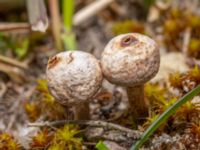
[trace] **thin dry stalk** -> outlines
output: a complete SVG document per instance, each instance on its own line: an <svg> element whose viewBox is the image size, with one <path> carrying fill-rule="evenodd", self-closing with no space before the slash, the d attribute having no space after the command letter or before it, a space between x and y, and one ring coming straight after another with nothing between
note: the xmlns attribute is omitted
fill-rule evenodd
<svg viewBox="0 0 200 150"><path fill-rule="evenodd" d="M106 7L112 2L115 0L99 0L97 1L96 1L87 6L79 11L75 14L73 20L73 24L77 26L78 25L79 25L85 21L89 18L93 16Z"/></svg>
<svg viewBox="0 0 200 150"><path fill-rule="evenodd" d="M0 31L7 31L21 29L25 29L30 30L30 24L28 23L0 23Z"/></svg>
<svg viewBox="0 0 200 150"><path fill-rule="evenodd" d="M22 69L26 70L27 68L28 70L28 65L20 62L16 60L15 60L12 58L7 57L2 55L0 55L0 62L6 63L19 68Z"/></svg>
<svg viewBox="0 0 200 150"><path fill-rule="evenodd" d="M49 11L50 9L51 18L52 30L56 46L56 47L58 50L62 50L61 32L61 21L59 11L58 0L49 0Z"/></svg>
<svg viewBox="0 0 200 150"><path fill-rule="evenodd" d="M182 50L184 55L186 56L188 51L188 47L190 42L191 34L191 28L189 27L185 29L183 40L183 46Z"/></svg>
<svg viewBox="0 0 200 150"><path fill-rule="evenodd" d="M103 127L107 129L112 129L121 131L127 133L127 134L135 137L135 139L139 138L140 137L142 133L138 131L129 129L119 125L113 123L97 120L61 120L59 121L50 122L46 121L48 122L43 122L29 123L28 126L32 127L36 127L53 126L60 126L66 124L72 124L85 125L93 127Z"/></svg>

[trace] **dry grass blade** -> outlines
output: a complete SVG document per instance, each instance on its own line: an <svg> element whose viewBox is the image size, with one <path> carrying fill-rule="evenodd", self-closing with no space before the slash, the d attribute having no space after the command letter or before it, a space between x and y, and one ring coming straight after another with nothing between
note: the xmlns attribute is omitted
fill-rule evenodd
<svg viewBox="0 0 200 150"><path fill-rule="evenodd" d="M45 8L44 1L42 0L27 0L27 4L29 19L31 25L31 29L34 31L38 31L45 32L48 26L48 20L46 10L46 6Z"/></svg>
<svg viewBox="0 0 200 150"><path fill-rule="evenodd" d="M13 66L17 67L21 69L25 69L24 70L28 69L28 68L27 64L25 64L13 59L14 58L9 58L2 55L0 55L0 62L1 62L12 65Z"/></svg>
<svg viewBox="0 0 200 150"><path fill-rule="evenodd" d="M73 24L75 25L79 25L89 18L93 16L103 9L107 6L112 2L115 0L98 0L87 6L75 14L73 20Z"/></svg>

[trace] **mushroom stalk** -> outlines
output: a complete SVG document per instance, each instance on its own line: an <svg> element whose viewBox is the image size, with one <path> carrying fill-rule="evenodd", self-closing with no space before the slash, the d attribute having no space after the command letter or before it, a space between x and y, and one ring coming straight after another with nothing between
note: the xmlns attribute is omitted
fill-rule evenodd
<svg viewBox="0 0 200 150"><path fill-rule="evenodd" d="M143 119L148 116L148 104L144 97L144 85L140 85L132 87L127 87L127 93L129 100L130 106L130 110L132 114L133 120Z"/></svg>
<svg viewBox="0 0 200 150"><path fill-rule="evenodd" d="M131 114L134 120L142 119L148 116L148 107L147 103L144 98L144 84L154 77L158 71L160 62L160 56L158 47L154 40L144 35L136 33L128 33L126 34L118 35L112 39L106 46L102 54L101 59L101 65L104 76L107 80L114 84L120 85L126 87L129 100L130 104L130 108Z"/></svg>
<svg viewBox="0 0 200 150"><path fill-rule="evenodd" d="M89 103L87 102L83 102L82 104L78 105L75 106L75 113L73 114L75 114L74 118L76 119L74 120L89 120L90 118Z"/></svg>

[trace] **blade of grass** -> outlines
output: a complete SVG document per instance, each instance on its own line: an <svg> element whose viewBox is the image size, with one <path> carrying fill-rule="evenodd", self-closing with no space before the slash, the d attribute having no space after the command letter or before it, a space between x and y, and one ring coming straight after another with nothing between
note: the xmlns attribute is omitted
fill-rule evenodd
<svg viewBox="0 0 200 150"><path fill-rule="evenodd" d="M77 46L76 45L76 41L74 32L72 30L72 22L74 10L74 0L62 0L62 5L63 19L64 23L65 31L62 35L62 38L65 48L72 50L75 50Z"/></svg>
<svg viewBox="0 0 200 150"><path fill-rule="evenodd" d="M75 36L76 35L72 32L67 32L62 34L62 38L65 48L71 50L76 50L77 48Z"/></svg>
<svg viewBox="0 0 200 150"><path fill-rule="evenodd" d="M101 141L100 141L95 145L97 146L95 146L97 150L109 150L105 144Z"/></svg>
<svg viewBox="0 0 200 150"><path fill-rule="evenodd" d="M131 150L137 150L141 147L143 143L149 139L149 138L159 126L165 122L175 111L185 103L190 100L195 96L200 93L200 85L198 85L198 86L185 95L177 101L171 106L162 114L151 124L143 134L140 139L140 140L135 143L130 149Z"/></svg>
<svg viewBox="0 0 200 150"><path fill-rule="evenodd" d="M46 6L45 8L44 0L27 0L27 6L29 18L29 21L31 25L31 29L34 31L38 31L45 32L48 26L48 19L46 11Z"/></svg>
<svg viewBox="0 0 200 150"><path fill-rule="evenodd" d="M62 0L62 4L63 8L62 6L63 15L64 23L66 30L71 30L72 28L72 18L74 11L74 0Z"/></svg>

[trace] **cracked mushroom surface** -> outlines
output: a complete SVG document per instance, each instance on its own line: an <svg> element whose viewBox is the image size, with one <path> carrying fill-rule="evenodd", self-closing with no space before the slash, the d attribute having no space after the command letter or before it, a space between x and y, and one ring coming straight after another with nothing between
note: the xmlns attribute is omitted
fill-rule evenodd
<svg viewBox="0 0 200 150"><path fill-rule="evenodd" d="M103 53L102 54L101 61L102 71L104 75L110 82L126 86L134 86L139 85L148 81L153 77L155 76L158 71L160 62L160 58L159 49L157 48L157 44L150 38L146 36L140 34L134 33L129 33L127 34L123 34L115 37L109 42L105 48Z"/></svg>
<svg viewBox="0 0 200 150"><path fill-rule="evenodd" d="M131 112L134 121L139 121L143 119L148 116L148 101L144 97L144 84L148 81L155 76L158 71L160 62L160 57L159 50L156 43L152 39L147 36L141 34L135 33L129 33L127 34L123 34L115 37L108 43L103 52L101 58L101 65L104 76L111 83L120 85L126 87L128 99L129 99L129 108Z"/></svg>
<svg viewBox="0 0 200 150"><path fill-rule="evenodd" d="M66 105L76 104L82 102L88 101L97 92L101 86L102 80L103 79L101 69L99 63L99 61L92 55L88 53L80 51L68 51L64 52L61 52L54 56L49 59L46 71L46 74L48 82L49 89L51 93L61 104Z"/></svg>

